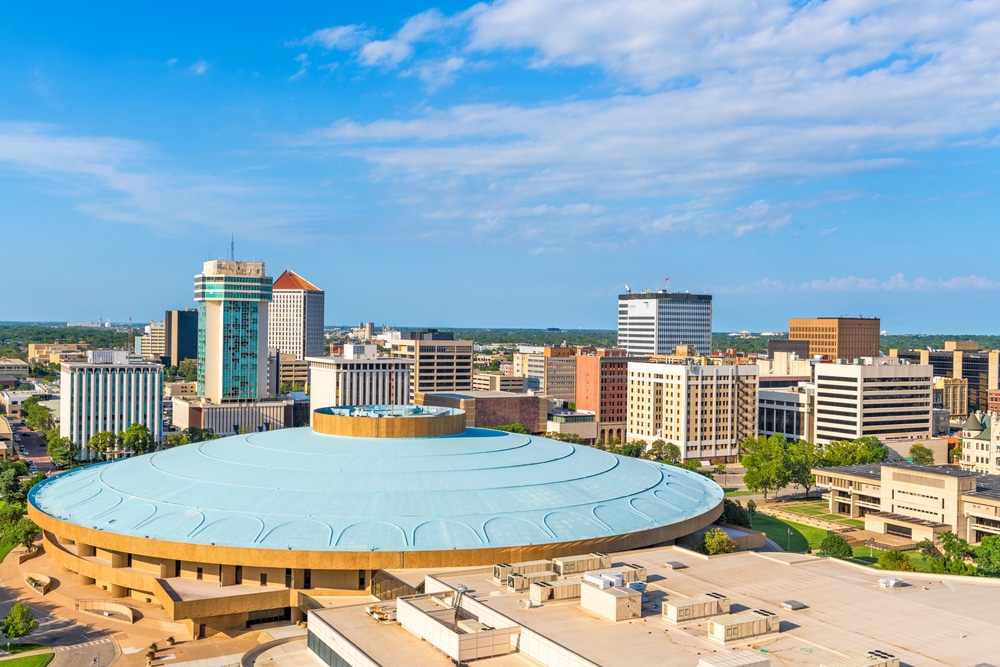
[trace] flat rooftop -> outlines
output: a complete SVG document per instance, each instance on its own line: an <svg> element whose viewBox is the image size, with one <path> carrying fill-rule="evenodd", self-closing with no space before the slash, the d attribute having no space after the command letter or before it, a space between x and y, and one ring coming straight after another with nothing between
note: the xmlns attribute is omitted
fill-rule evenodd
<svg viewBox="0 0 1000 667"><path fill-rule="evenodd" d="M943 582L941 575L903 574L906 587L881 590L876 581L883 575L877 570L830 559L787 553L740 553L708 559L684 550L668 547L613 554L614 564L634 563L647 568L649 601L643 604L642 618L613 624L579 609L579 599L545 603L541 608L521 609L517 602L528 594L512 594L492 583L492 571L484 569L438 575L438 579L453 587L465 584L476 599L597 664L610 665L692 667L699 656L734 649L767 650L775 665L814 667L825 662L865 656L870 650L883 650L900 658L902 665L940 667L996 661L997 650L995 611L1000 592L1000 581L977 578L951 578ZM664 601L700 596L710 591L730 597L732 613L758 609L774 612L781 618L781 634L721 647L707 640L706 619L671 626L661 618ZM786 611L780 606L784 600L799 600L807 606L801 611ZM672 571L664 566L665 561L681 561L689 567Z"/></svg>

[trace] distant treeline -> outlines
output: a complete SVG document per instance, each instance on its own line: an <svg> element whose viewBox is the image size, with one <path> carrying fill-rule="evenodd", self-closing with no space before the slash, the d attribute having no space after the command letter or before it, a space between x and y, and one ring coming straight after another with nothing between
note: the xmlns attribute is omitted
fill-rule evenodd
<svg viewBox="0 0 1000 667"><path fill-rule="evenodd" d="M939 350L944 349L945 341L977 341L981 350L989 350L1000 349L1000 335L942 334L897 334L881 336L880 349L883 354L888 354L890 349L909 350L921 350L929 348ZM747 338L731 337L726 333L718 332L713 334L713 350L726 350L730 349L746 353L764 353L767 349L767 338Z"/></svg>
<svg viewBox="0 0 1000 667"><path fill-rule="evenodd" d="M0 357L26 359L28 343L87 343L96 349L123 349L131 346L130 336L126 333L121 333L108 329L40 325L36 324L0 324Z"/></svg>

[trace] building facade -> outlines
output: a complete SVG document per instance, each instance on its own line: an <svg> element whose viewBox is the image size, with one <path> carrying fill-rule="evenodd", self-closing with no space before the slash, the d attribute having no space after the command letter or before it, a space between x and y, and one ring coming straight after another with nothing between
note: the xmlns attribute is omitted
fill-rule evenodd
<svg viewBox="0 0 1000 667"><path fill-rule="evenodd" d="M471 391L473 371L473 340L454 340L454 334L433 329L418 331L401 332L400 338L391 340L391 348L394 357L412 360L413 364L411 375L409 396L412 403L416 393L448 391Z"/></svg>
<svg viewBox="0 0 1000 667"><path fill-rule="evenodd" d="M198 309L185 309L183 310L165 310L164 319L166 358L163 363L176 366L184 359L198 360Z"/></svg>
<svg viewBox="0 0 1000 667"><path fill-rule="evenodd" d="M342 356L307 358L311 380L311 401L316 408L361 405L407 405L411 403L409 394L413 359L378 357L376 345L356 345L346 344Z"/></svg>
<svg viewBox="0 0 1000 667"><path fill-rule="evenodd" d="M959 460L960 466L964 469L984 474L1000 475L1000 414L989 412L977 412L968 416L962 430L962 453Z"/></svg>
<svg viewBox="0 0 1000 667"><path fill-rule="evenodd" d="M824 359L834 361L840 359L852 360L867 357L875 357L880 355L880 320L876 318L863 318L835 317L833 318L790 318L789 323L788 341L803 340L809 342L809 357L814 358L818 356Z"/></svg>
<svg viewBox="0 0 1000 667"><path fill-rule="evenodd" d="M147 325L142 336L136 337L136 351L144 360L151 361L158 363L166 363L167 351L165 322L158 322L154 321Z"/></svg>
<svg viewBox="0 0 1000 667"><path fill-rule="evenodd" d="M617 440L623 443L628 440L627 419L628 363L646 360L638 357L629 357L624 349L613 349L599 348L588 354L578 355L576 362L576 409L594 412L597 425L597 438L606 442Z"/></svg>
<svg viewBox="0 0 1000 667"><path fill-rule="evenodd" d="M324 328L325 292L290 270L286 270L274 281L268 321L268 346L279 350L280 354L290 354L300 361L308 357L319 357L324 355Z"/></svg>
<svg viewBox="0 0 1000 667"><path fill-rule="evenodd" d="M770 388L760 387L758 395L758 433L765 436L782 435L789 441L812 440L814 431L814 407L815 396L814 387L808 384L804 386Z"/></svg>
<svg viewBox="0 0 1000 667"><path fill-rule="evenodd" d="M889 354L916 364L932 365L934 376L957 379L967 380L968 411L989 410L989 392L1000 389L1000 352L979 350L978 344L973 341L945 341L944 350L890 350Z"/></svg>
<svg viewBox="0 0 1000 667"><path fill-rule="evenodd" d="M934 393L933 404L936 409L947 410L951 418L960 419L965 419L969 414L968 387L968 380L964 378L948 378L936 377L934 381L933 389Z"/></svg>
<svg viewBox="0 0 1000 667"><path fill-rule="evenodd" d="M133 423L146 426L157 443L163 440L163 367L159 364L142 362L118 364L80 363L65 363L61 365L60 436L68 438L80 448L80 460L89 460L92 456L86 445L96 433L107 431L117 434L126 431Z"/></svg>
<svg viewBox="0 0 1000 667"><path fill-rule="evenodd" d="M758 371L755 365L703 365L692 360L688 363L671 364L648 362L632 362L628 363L627 416L628 439L651 443L659 439L679 446L683 460L693 459L726 462L735 462L743 439L757 434L758 398Z"/></svg>
<svg viewBox="0 0 1000 667"><path fill-rule="evenodd" d="M215 260L204 263L203 272L195 277L195 299L198 303L198 395L214 403L252 400L267 394L267 337L269 304L271 300L271 277L266 275L264 263L229 260Z"/></svg>
<svg viewBox="0 0 1000 667"><path fill-rule="evenodd" d="M475 371L473 377L473 390L482 391L527 392L527 379L523 377L519 377L505 374L500 371Z"/></svg>
<svg viewBox="0 0 1000 667"><path fill-rule="evenodd" d="M670 354L680 345L693 345L701 355L710 355L712 348L712 296L708 294L673 293L662 290L657 292L627 293L618 296L618 347L635 356Z"/></svg>
<svg viewBox="0 0 1000 667"><path fill-rule="evenodd" d="M815 433L812 441L818 444L825 444L835 440L848 440L873 435L890 447L903 442L931 438L933 434L932 409L932 370L930 366L906 364L890 357L862 359L859 364L819 364L814 366L815 398Z"/></svg>
<svg viewBox="0 0 1000 667"><path fill-rule="evenodd" d="M29 367L28 363L22 360L18 359L0 358L0 376L9 376L18 379L22 379L27 378L29 371Z"/></svg>
<svg viewBox="0 0 1000 667"><path fill-rule="evenodd" d="M912 544L924 539L935 539L941 532L950 531L974 544L989 535L1000 535L1000 476L979 474L947 465L934 466L905 463L885 463L814 469L817 487L826 490L830 512L864 519L866 530L907 540Z"/></svg>

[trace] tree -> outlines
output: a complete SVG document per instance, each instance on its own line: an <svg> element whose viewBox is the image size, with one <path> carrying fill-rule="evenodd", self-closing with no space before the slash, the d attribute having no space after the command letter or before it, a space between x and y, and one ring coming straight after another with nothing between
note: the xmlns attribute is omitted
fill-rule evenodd
<svg viewBox="0 0 1000 667"><path fill-rule="evenodd" d="M491 427L497 430L504 431L514 433L525 434L529 434L529 432L523 424L519 423L512 423Z"/></svg>
<svg viewBox="0 0 1000 667"><path fill-rule="evenodd" d="M828 556L840 559L848 559L853 557L853 550L845 538L838 533L829 533L822 541L819 548Z"/></svg>
<svg viewBox="0 0 1000 667"><path fill-rule="evenodd" d="M0 495L5 503L20 504L24 502L24 497L21 484L17 470L13 467L9 467L0 472Z"/></svg>
<svg viewBox="0 0 1000 667"><path fill-rule="evenodd" d="M736 542L724 531L718 528L709 528L696 546L703 546L703 553L711 555L730 553L736 552L739 548Z"/></svg>
<svg viewBox="0 0 1000 667"><path fill-rule="evenodd" d="M785 438L779 434L768 436L747 437L741 447L741 461L745 470L744 482L749 490L763 493L765 500L768 493L777 491L787 486L791 478L791 474Z"/></svg>
<svg viewBox="0 0 1000 667"><path fill-rule="evenodd" d="M630 442L621 446L619 453L624 456L636 458L641 458L645 448L644 443L638 442Z"/></svg>
<svg viewBox="0 0 1000 667"><path fill-rule="evenodd" d="M913 463L929 465L934 465L934 452L929 448L920 444L913 444L909 450L909 456L912 460Z"/></svg>
<svg viewBox="0 0 1000 667"><path fill-rule="evenodd" d="M42 472L37 472L29 478L21 482L22 496L26 499L31 488L46 479L46 473Z"/></svg>
<svg viewBox="0 0 1000 667"><path fill-rule="evenodd" d="M166 436L166 445L169 447L176 447L186 445L190 443L192 438L187 434L182 432L180 433L171 433Z"/></svg>
<svg viewBox="0 0 1000 667"><path fill-rule="evenodd" d="M717 475L724 475L726 471L726 465L723 461L715 465Z"/></svg>
<svg viewBox="0 0 1000 667"><path fill-rule="evenodd" d="M931 560L939 559L943 559L943 555L933 540L925 538L916 544L916 548L922 555Z"/></svg>
<svg viewBox="0 0 1000 667"><path fill-rule="evenodd" d="M681 463L672 463L671 465L685 469L689 471L697 473L710 479L713 479L712 474L708 469L701 466L700 461L692 459L690 459Z"/></svg>
<svg viewBox="0 0 1000 667"><path fill-rule="evenodd" d="M888 448L884 445L873 435L851 440L833 441L824 446L817 467L829 467L875 463L884 461L888 456Z"/></svg>
<svg viewBox="0 0 1000 667"><path fill-rule="evenodd" d="M739 502L724 498L723 513L721 517L722 522L732 525L749 528L751 527L751 521L749 513L742 506Z"/></svg>
<svg viewBox="0 0 1000 667"><path fill-rule="evenodd" d="M817 449L814 444L804 441L799 441L787 444L790 479L791 482L803 487L808 498L810 488L815 484L815 477L812 471L816 466L819 457Z"/></svg>
<svg viewBox="0 0 1000 667"><path fill-rule="evenodd" d="M648 456L651 460L658 461L662 461L664 458L664 448L666 444L664 440L660 439L656 439L650 444Z"/></svg>
<svg viewBox="0 0 1000 667"><path fill-rule="evenodd" d="M189 427L186 431L190 438L190 442L194 443L213 440L219 438L212 428L207 428Z"/></svg>
<svg viewBox="0 0 1000 667"><path fill-rule="evenodd" d="M55 431L56 435L56 439L50 439L48 446L48 453L54 463L63 466L69 466L77 457L79 453L78 447L68 438L58 437L58 431Z"/></svg>
<svg viewBox="0 0 1000 667"><path fill-rule="evenodd" d="M979 546L974 549L974 560L979 569L984 573L994 577L1000 574L1000 535L991 535L983 537Z"/></svg>
<svg viewBox="0 0 1000 667"><path fill-rule="evenodd" d="M913 567L909 559L905 553L897 550L884 551L880 557L878 563L880 568L884 570L892 570L909 572L913 571Z"/></svg>
<svg viewBox="0 0 1000 667"><path fill-rule="evenodd" d="M24 505L15 503L5 503L0 506L0 533L5 533L20 520L24 516L25 510Z"/></svg>
<svg viewBox="0 0 1000 667"><path fill-rule="evenodd" d="M3 633L9 639L20 639L29 635L37 629L39 624L35 619L31 610L24 602L16 602L4 619Z"/></svg>
<svg viewBox="0 0 1000 667"><path fill-rule="evenodd" d="M109 431L95 433L88 443L88 449L98 454L101 458L105 458L108 451L116 448L117 438L115 434Z"/></svg>
<svg viewBox="0 0 1000 667"><path fill-rule="evenodd" d="M119 442L122 449L134 451L138 455L149 453L155 449L156 443L149 430L145 425L134 423L127 428L125 432L119 435Z"/></svg>
<svg viewBox="0 0 1000 667"><path fill-rule="evenodd" d="M672 462L677 462L681 457L681 452L679 447L675 444L671 442L667 442L664 446L663 451L663 459Z"/></svg>
<svg viewBox="0 0 1000 667"><path fill-rule="evenodd" d="M4 537L7 542L22 546L26 549L30 551L34 549L34 539L41 533L41 529L32 521L26 517L22 517L4 533Z"/></svg>

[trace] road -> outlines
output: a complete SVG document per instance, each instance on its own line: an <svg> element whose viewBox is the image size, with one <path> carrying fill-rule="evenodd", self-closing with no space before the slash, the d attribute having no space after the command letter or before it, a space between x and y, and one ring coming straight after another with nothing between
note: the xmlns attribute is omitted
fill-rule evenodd
<svg viewBox="0 0 1000 667"><path fill-rule="evenodd" d="M48 455L46 447L47 443L43 434L18 428L17 432L21 439L21 443L15 443L18 449L17 456L23 459L34 462L39 472L48 472L54 469L51 459ZM22 454L20 450L21 445L25 447L26 454Z"/></svg>

